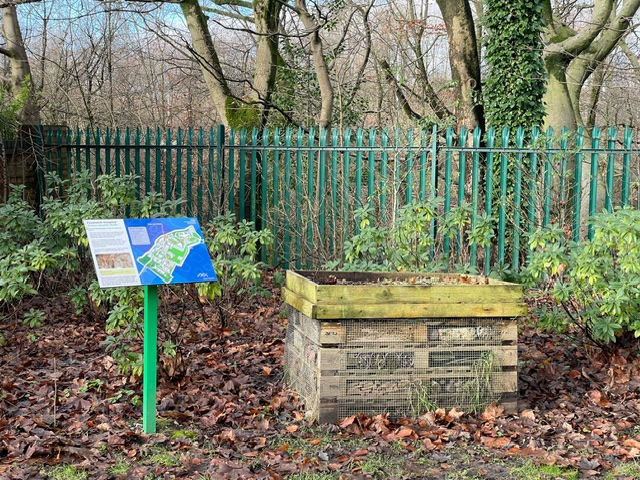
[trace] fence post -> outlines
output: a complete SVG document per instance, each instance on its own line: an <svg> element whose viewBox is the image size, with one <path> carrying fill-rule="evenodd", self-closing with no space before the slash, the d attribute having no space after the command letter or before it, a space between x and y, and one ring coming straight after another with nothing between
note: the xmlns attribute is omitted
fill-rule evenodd
<svg viewBox="0 0 640 480"><path fill-rule="evenodd" d="M573 218L573 240L577 242L580 240L581 216L582 192L582 150L584 142L584 128L579 126L576 133L576 147L577 151L575 161L574 193Z"/></svg>
<svg viewBox="0 0 640 480"><path fill-rule="evenodd" d="M445 182L444 189L444 209L443 216L446 216L449 212L451 208L451 187L452 165L452 156L451 147L453 147L454 131L452 127L448 127L445 135L447 147L445 161L445 174L444 178ZM443 250L445 257L449 258L450 250L450 239L446 234L443 243Z"/></svg>
<svg viewBox="0 0 640 480"><path fill-rule="evenodd" d="M467 146L467 142L469 130L464 126L460 126L458 142L460 148L458 166L458 178L457 207L459 208L465 204L466 168L467 170L466 161L466 153L463 149ZM462 258L463 238L462 227L457 235L455 256L456 260Z"/></svg>
<svg viewBox="0 0 640 480"><path fill-rule="evenodd" d="M505 262L505 248L506 226L507 192L508 164L508 153L504 150L501 154L500 164L499 187L499 200L498 239L498 263L502 268ZM508 147L510 136L510 131L508 127L504 127L502 133L501 146L503 149Z"/></svg>
<svg viewBox="0 0 640 480"><path fill-rule="evenodd" d="M165 198L168 199L172 198L172 183L173 178L172 171L172 159L173 155L171 147L172 145L172 132L171 128L167 128L165 142L166 148L165 171Z"/></svg>
<svg viewBox="0 0 640 480"><path fill-rule="evenodd" d="M632 146L632 137L633 131L631 127L627 126L625 130L623 144L625 151L623 158L622 183L621 202L621 206L627 206L629 202L630 188L629 170L630 166L630 155L629 151Z"/></svg>
<svg viewBox="0 0 640 480"><path fill-rule="evenodd" d="M518 127L516 134L516 146L518 149L516 156L514 184L514 201L513 224L514 228L513 235L512 260L512 267L515 272L519 271L520 257L520 241L521 219L522 197L522 162L525 132L523 127Z"/></svg>
<svg viewBox="0 0 640 480"><path fill-rule="evenodd" d="M547 153L544 166L543 189L543 198L544 202L543 211L543 227L548 227L550 223L551 201L552 171L552 165L553 153ZM553 149L553 143L554 131L552 127L549 127L546 132L546 146L547 150Z"/></svg>
<svg viewBox="0 0 640 480"><path fill-rule="evenodd" d="M598 167L599 155L596 151L600 148L600 143L601 131L597 126L592 129L592 143L591 147L594 151L591 155L590 186L589 211L589 218L596 214L597 207L598 173ZM588 239L593 240L593 226L590 220L589 222L588 229Z"/></svg>
<svg viewBox="0 0 640 480"><path fill-rule="evenodd" d="M41 211L40 207L43 198L46 194L46 187L45 176L47 172L47 164L44 145L44 127L41 125L37 125L35 129L35 140L34 144L35 148L36 163L35 178L35 200L36 210L40 215ZM5 163L5 173L4 197L3 201L7 201L10 190L9 185L9 168L8 163ZM0 136L0 142L4 141ZM4 152L5 156L5 162L6 160L6 152Z"/></svg>
<svg viewBox="0 0 640 480"><path fill-rule="evenodd" d="M471 181L471 204L472 208L470 229L473 231L477 225L478 209L479 187L480 168L479 165L480 158L479 151L482 134L482 129L478 126L476 126L473 132L472 144L474 149L472 156ZM470 263L472 267L477 267L477 246L475 242L470 247Z"/></svg>
<svg viewBox="0 0 640 480"><path fill-rule="evenodd" d="M220 203L218 209L215 213L217 215L225 212L227 209L224 208L224 193L218 194L214 192L215 184L221 189L224 188L224 179L225 165L224 161L226 144L225 146L226 133L223 125L219 125L216 129L215 146L215 160L209 156L209 164L208 168L209 174L209 202L212 203L215 198L220 198ZM230 211L233 207L231 188L229 188L229 203L227 207ZM216 168L216 179L214 184L213 173L214 160ZM210 133L209 140L212 140Z"/></svg>
<svg viewBox="0 0 640 480"><path fill-rule="evenodd" d="M608 131L607 148L608 151L607 158L606 187L605 196L605 207L608 213L612 213L613 211L614 175L615 161L615 156L614 152L616 148L616 130L614 126L611 126Z"/></svg>
<svg viewBox="0 0 640 480"><path fill-rule="evenodd" d="M429 200L432 201L437 197L438 183L438 172L439 168L438 153L438 126L434 125L432 129L431 152L431 176L430 195ZM431 258L433 259L435 252L435 242L437 230L436 218L435 217L430 220L430 234L433 244L431 248Z"/></svg>

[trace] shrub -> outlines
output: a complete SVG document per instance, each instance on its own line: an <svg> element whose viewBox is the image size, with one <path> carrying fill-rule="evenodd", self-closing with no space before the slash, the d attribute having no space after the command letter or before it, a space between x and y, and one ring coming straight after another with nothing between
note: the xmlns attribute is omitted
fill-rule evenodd
<svg viewBox="0 0 640 480"><path fill-rule="evenodd" d="M215 218L204 231L206 244L212 257L214 267L218 278L218 282L198 284L198 291L201 297L209 301L217 308L222 326L226 326L227 314L231 307L238 304L244 299L252 298L258 295L271 295L261 286L262 273L266 266L263 262L257 260L261 248L267 248L273 244L273 236L269 230L255 231L253 222L243 221L237 222L234 214L230 213Z"/></svg>
<svg viewBox="0 0 640 480"><path fill-rule="evenodd" d="M354 212L354 217L360 231L349 240L345 242L342 261L329 262L325 268L334 269L339 268L352 271L452 271L471 273L477 273L477 266L471 262L470 248L475 245L479 250L490 244L494 234L495 220L489 216L478 216L475 226L471 227L471 206L465 203L453 208L445 215L438 218L438 234L433 238L430 231L432 220L436 218L442 201L439 197L435 199L408 204L399 209L394 222L389 226L375 226L373 207L368 204Z"/></svg>
<svg viewBox="0 0 640 480"><path fill-rule="evenodd" d="M67 296L74 307L76 314L106 322L107 333L111 334L107 345L124 370L134 373L141 371L129 345L130 341L140 338L142 331L142 297L140 288L112 289L100 289L94 275L83 219L162 216L174 213L177 202L164 202L159 195L151 194L137 201L135 176L116 177L112 175L102 175L92 180L88 172L80 171L72 175L71 179L65 181L55 174L46 175L47 191L41 202L42 215L38 216L34 208L22 199L22 187L14 187L8 202L0 207L0 223L8 227L0 233L0 305L5 313L16 318L21 304L31 296L38 295L49 297ZM23 316L25 323L35 326L44 321L45 313L32 309Z"/></svg>
<svg viewBox="0 0 640 480"><path fill-rule="evenodd" d="M593 217L593 239L579 243L566 241L564 231L556 226L538 230L530 236L529 243L533 251L526 273L530 284L543 283L557 303L556 307L541 311L540 321L543 326L564 333L574 326L582 330L589 341L608 352L624 339L640 337L640 211L623 208L611 213L602 213Z"/></svg>

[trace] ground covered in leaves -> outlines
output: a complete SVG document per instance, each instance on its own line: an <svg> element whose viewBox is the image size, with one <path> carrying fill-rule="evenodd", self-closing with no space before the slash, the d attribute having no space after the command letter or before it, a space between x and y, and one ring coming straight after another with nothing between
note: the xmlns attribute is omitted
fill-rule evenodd
<svg viewBox="0 0 640 480"><path fill-rule="evenodd" d="M160 358L158 386L158 435L144 435L141 428L141 379L122 376L104 347L104 325L76 316L65 299L40 300L49 315L40 328L30 328L17 320L2 321L0 328L8 343L0 349L0 479L56 478L90 478L279 479L366 479L585 478L640 478L640 361L619 357L608 363L566 339L537 331L530 322L522 322L519 339L519 405L517 414L506 415L498 405L477 416L442 410L391 423L385 416L345 418L338 425L313 425L305 421L303 405L283 384L283 357L286 322L276 288L272 299L257 299L229 312L229 322L223 330L213 310L205 309L205 319L196 306L185 306L177 358ZM169 316L187 296L176 296L160 314Z"/></svg>

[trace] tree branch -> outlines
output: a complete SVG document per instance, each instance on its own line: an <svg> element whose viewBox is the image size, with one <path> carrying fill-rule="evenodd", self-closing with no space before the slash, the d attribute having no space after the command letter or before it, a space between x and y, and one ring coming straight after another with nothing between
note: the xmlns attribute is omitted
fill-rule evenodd
<svg viewBox="0 0 640 480"><path fill-rule="evenodd" d="M413 110L409 104L401 88L391 70L391 67L386 59L379 59L378 62L384 74L384 77L394 90L396 96L404 113L411 119L415 119L419 120L423 117Z"/></svg>
<svg viewBox="0 0 640 480"><path fill-rule="evenodd" d="M619 45L622 51L630 63L633 68L634 72L636 76L640 76L640 60L636 54L632 52L625 39L620 39Z"/></svg>
<svg viewBox="0 0 640 480"><path fill-rule="evenodd" d="M207 12L216 14L224 16L230 18L238 20L246 21L250 23L255 23L255 18L232 12L214 8L210 7L202 7L202 10Z"/></svg>
<svg viewBox="0 0 640 480"><path fill-rule="evenodd" d="M614 0L597 0L594 6L594 10L585 28L578 32L564 25L556 18L552 16L550 7L544 9L545 22L548 24L545 30L545 55L563 57L570 59L578 55L582 52L587 49L605 27L614 7ZM559 38L563 40L555 40Z"/></svg>
<svg viewBox="0 0 640 480"><path fill-rule="evenodd" d="M234 6L249 9L253 9L254 7L253 3L242 0L214 0L214 3L219 6ZM202 6L203 10L207 10L208 7L203 7Z"/></svg>
<svg viewBox="0 0 640 480"><path fill-rule="evenodd" d="M37 3L43 0L14 0L10 1L0 2L0 8L3 8L11 6L15 6L23 4L36 3Z"/></svg>

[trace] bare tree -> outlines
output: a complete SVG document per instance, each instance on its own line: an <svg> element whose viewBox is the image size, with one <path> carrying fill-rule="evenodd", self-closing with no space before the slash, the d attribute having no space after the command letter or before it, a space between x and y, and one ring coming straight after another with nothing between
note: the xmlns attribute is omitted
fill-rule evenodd
<svg viewBox="0 0 640 480"><path fill-rule="evenodd" d="M580 28L574 29L563 23L559 17L554 14L550 0L546 0L544 9L545 23L544 38L546 45L544 53L545 64L549 77L545 102L547 106L546 124L555 127L585 125L580 109L582 91L587 81L601 62L605 60L632 26L631 20L640 7L640 0L596 0L592 6L580 6L581 24Z"/></svg>

